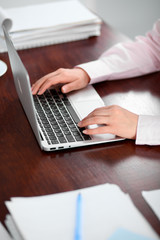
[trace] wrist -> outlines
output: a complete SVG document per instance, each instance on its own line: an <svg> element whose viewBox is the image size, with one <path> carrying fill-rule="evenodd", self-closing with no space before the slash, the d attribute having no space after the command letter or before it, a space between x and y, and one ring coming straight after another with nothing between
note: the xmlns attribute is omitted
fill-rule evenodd
<svg viewBox="0 0 160 240"><path fill-rule="evenodd" d="M76 67L74 68L80 70L83 75L83 80L84 78L85 82L89 84L89 83L91 80L91 79L87 72L83 69L79 67Z"/></svg>

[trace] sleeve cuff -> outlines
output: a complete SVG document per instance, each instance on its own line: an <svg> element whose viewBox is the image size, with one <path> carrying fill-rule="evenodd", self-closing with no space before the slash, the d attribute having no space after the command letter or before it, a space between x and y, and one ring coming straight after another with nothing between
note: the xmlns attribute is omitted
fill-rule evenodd
<svg viewBox="0 0 160 240"><path fill-rule="evenodd" d="M140 115L139 117L137 131L136 144L141 145L147 144L148 145L160 145L160 116L156 116Z"/></svg>
<svg viewBox="0 0 160 240"><path fill-rule="evenodd" d="M104 62L99 59L97 60L86 63L75 66L81 68L86 71L90 78L91 79L90 84L92 84L106 80L107 80L107 76L109 72L109 70L106 64L107 63L103 63Z"/></svg>

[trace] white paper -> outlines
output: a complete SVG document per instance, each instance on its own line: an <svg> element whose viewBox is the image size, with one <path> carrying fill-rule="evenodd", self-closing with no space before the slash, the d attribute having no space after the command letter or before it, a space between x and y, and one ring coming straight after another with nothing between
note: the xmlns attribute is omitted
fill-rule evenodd
<svg viewBox="0 0 160 240"><path fill-rule="evenodd" d="M142 191L142 195L146 201L152 209L157 216L160 221L160 189L156 189L158 190L146 191Z"/></svg>
<svg viewBox="0 0 160 240"><path fill-rule="evenodd" d="M0 221L0 240L12 240L12 239L5 228L4 227Z"/></svg>
<svg viewBox="0 0 160 240"><path fill-rule="evenodd" d="M19 232L17 227L16 227L15 223L12 218L12 216L8 214L6 217L5 222L6 225L12 237L13 236L14 236L14 240L23 240L23 239L20 232Z"/></svg>
<svg viewBox="0 0 160 240"><path fill-rule="evenodd" d="M23 49L48 45L66 42L71 41L79 40L88 38L92 36L99 36L101 27L101 21L99 17L98 17L78 1L74 0L68 1L59 1L53 2L14 8L6 9L0 8L0 25L5 25L8 31L10 28L10 34L14 45L16 49ZM4 43L3 32L0 26L0 52L6 51L6 47Z"/></svg>
<svg viewBox="0 0 160 240"><path fill-rule="evenodd" d="M25 198L12 198L11 201L6 202L6 205L10 212L16 224L21 231L23 239L28 240L45 240L43 239L51 240L55 239L62 240L72 240L74 235L75 220L76 202L77 194L81 191L83 204L82 209L83 240L106 240L117 228L122 227L129 230L154 239L159 239L155 232L133 204L128 195L123 193L117 186L109 184L106 184L80 190L73 191L62 193L39 197Z"/></svg>
<svg viewBox="0 0 160 240"><path fill-rule="evenodd" d="M71 1L59 1L50 3L40 4L22 7L16 8L6 9L7 15L12 19L13 23L12 32L18 31L45 28L49 27L58 26L65 26L69 24L75 24L75 25L79 23L89 23L96 19L97 19L96 15L91 12L79 2L74 0L69 0Z"/></svg>
<svg viewBox="0 0 160 240"><path fill-rule="evenodd" d="M0 36L4 35L3 34L2 26L4 25L5 26L7 30L11 30L10 29L12 26L12 21L5 11L4 11L2 7L0 7Z"/></svg>

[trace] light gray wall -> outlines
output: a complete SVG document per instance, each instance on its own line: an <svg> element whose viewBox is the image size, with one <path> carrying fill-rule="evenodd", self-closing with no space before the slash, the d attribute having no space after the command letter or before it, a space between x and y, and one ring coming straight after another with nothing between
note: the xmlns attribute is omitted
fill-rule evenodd
<svg viewBox="0 0 160 240"><path fill-rule="evenodd" d="M156 20L156 19L160 18L160 0L79 0L92 10L102 17L104 21L105 21L111 25L115 28L132 38L133 38L137 35L144 35L147 31L151 29L153 24ZM54 0L0 0L0 5L5 8L33 4L56 1Z"/></svg>
<svg viewBox="0 0 160 240"><path fill-rule="evenodd" d="M133 38L138 35L143 35L149 30L152 28L154 22L159 18L160 18L160 0L80 0L83 2L89 7L101 16L105 21L113 26L120 31L124 33L130 37Z"/></svg>

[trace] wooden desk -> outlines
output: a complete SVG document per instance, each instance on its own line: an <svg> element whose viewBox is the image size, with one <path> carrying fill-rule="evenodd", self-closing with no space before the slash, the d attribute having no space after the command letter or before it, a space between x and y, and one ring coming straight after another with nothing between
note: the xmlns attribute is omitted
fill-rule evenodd
<svg viewBox="0 0 160 240"><path fill-rule="evenodd" d="M42 152L39 147L35 138L16 94L10 67L4 76L0 78L0 185L0 221L4 221L5 216L8 212L3 202L14 196L35 196L39 195L50 194L87 187L104 183L113 183L119 185L124 191L129 193L138 208L160 236L160 223L148 205L146 204L141 195L142 190L160 189L160 146L136 146L133 140L128 140L96 146L59 151L50 153ZM109 27L103 24L102 33L101 37L94 37L87 40L21 51L19 53L28 71L33 82L44 75L61 67L69 68L80 63L96 59L104 50L117 42L125 39L125 37L112 31ZM156 73L133 79L99 83L94 86L103 97L106 104L119 104L131 110L140 111L149 111L160 114L160 73ZM8 57L6 53L2 53L0 57L9 67Z"/></svg>

